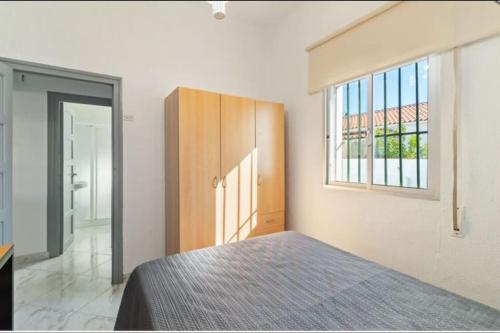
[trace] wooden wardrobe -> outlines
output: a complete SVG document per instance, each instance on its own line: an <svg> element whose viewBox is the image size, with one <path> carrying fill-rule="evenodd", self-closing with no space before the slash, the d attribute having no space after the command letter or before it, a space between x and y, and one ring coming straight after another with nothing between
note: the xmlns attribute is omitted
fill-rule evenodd
<svg viewBox="0 0 500 333"><path fill-rule="evenodd" d="M281 231L285 229L284 120L284 105L277 103L257 101L253 99L179 87L170 94L165 100L166 192L166 253L170 254L237 241L260 235Z"/></svg>

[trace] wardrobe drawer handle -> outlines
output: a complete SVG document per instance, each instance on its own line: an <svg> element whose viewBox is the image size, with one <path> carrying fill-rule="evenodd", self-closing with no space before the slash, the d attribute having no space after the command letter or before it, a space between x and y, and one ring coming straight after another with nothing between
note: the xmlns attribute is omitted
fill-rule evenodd
<svg viewBox="0 0 500 333"><path fill-rule="evenodd" d="M268 219L267 218L266 223L271 223L275 221L274 217L273 219Z"/></svg>

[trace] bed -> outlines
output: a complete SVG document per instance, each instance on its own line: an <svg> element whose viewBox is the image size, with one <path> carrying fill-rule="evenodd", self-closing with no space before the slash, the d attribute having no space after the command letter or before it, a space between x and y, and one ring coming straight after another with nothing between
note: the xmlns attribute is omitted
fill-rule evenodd
<svg viewBox="0 0 500 333"><path fill-rule="evenodd" d="M292 231L288 231L225 245L169 256L140 265L132 273L126 286L115 325L115 330L354 330L500 330L500 312L496 310L340 250L314 239Z"/></svg>

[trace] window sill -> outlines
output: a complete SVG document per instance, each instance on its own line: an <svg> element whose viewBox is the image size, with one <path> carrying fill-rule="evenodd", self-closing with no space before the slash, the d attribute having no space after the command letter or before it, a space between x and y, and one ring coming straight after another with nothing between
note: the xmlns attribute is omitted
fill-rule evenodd
<svg viewBox="0 0 500 333"><path fill-rule="evenodd" d="M347 191L361 192L379 194L399 197L416 199L432 201L440 201L439 195L436 195L432 190L428 189L417 189L405 188L390 186L369 185L363 184L351 183L336 182L328 184L323 184L324 189Z"/></svg>

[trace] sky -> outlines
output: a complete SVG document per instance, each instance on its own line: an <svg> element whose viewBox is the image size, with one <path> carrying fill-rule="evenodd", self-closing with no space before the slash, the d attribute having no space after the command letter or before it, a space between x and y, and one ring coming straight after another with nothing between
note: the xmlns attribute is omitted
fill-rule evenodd
<svg viewBox="0 0 500 333"><path fill-rule="evenodd" d="M401 67L401 106L416 103L416 97L415 63ZM367 112L367 78L362 80L349 83L349 106L350 114L358 113L359 96L358 95L358 86L361 91L361 113ZM398 68L386 72L387 104L387 108L398 107ZM418 62L418 74L419 102L427 102L428 96L428 76L427 71L428 67L427 60L425 59ZM384 96L383 73L374 75L373 90L373 96L374 110L383 110L384 106ZM343 89L344 97L343 101L344 107L344 113L346 112L347 100L347 89Z"/></svg>

